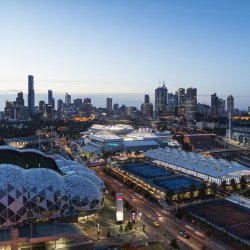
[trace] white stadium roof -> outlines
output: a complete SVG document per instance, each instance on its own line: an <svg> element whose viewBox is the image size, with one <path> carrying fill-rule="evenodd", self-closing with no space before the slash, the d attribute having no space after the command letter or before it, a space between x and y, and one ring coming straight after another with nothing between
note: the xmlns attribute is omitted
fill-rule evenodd
<svg viewBox="0 0 250 250"><path fill-rule="evenodd" d="M101 131L100 131L95 134L91 135L90 136L91 139L94 139L103 141L107 140L108 141L112 140L116 141L120 141L124 140L120 137L108 131L103 131L105 130Z"/></svg>
<svg viewBox="0 0 250 250"><path fill-rule="evenodd" d="M152 140L153 139L157 139L158 137L158 136L150 132L143 130L138 130L134 131L126 135L126 137L130 138L139 139L148 139Z"/></svg>
<svg viewBox="0 0 250 250"><path fill-rule="evenodd" d="M250 169L236 162L231 161L227 161L223 159L216 159L212 157L206 158L199 154L195 153L188 153L184 151L176 149L171 148L167 148L163 149L159 148L157 149L151 150L144 153L144 156L157 160L164 163L168 163L173 165L187 169L192 171L201 173L206 175L215 177L217 178L230 175L232 176L237 175L237 176L242 175L250 175Z"/></svg>

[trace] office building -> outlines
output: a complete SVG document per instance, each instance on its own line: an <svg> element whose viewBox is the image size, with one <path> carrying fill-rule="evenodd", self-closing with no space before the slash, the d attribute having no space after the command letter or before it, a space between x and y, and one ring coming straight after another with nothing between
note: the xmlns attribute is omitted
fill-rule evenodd
<svg viewBox="0 0 250 250"><path fill-rule="evenodd" d="M67 92L65 95L65 103L66 105L70 105L71 103L71 94L70 96Z"/></svg>
<svg viewBox="0 0 250 250"><path fill-rule="evenodd" d="M168 102L168 91L166 87L164 82L163 81L163 86L156 89L155 90L155 109L156 117L157 117L163 113L166 109Z"/></svg>
<svg viewBox="0 0 250 250"><path fill-rule="evenodd" d="M73 102L74 105L76 109L80 107L82 103L82 99L80 98L76 98L78 99L74 99Z"/></svg>
<svg viewBox="0 0 250 250"><path fill-rule="evenodd" d="M48 104L52 106L53 98L53 94L52 90L48 90Z"/></svg>
<svg viewBox="0 0 250 250"><path fill-rule="evenodd" d="M116 115L119 111L119 104L117 103L116 102L113 106L113 111Z"/></svg>
<svg viewBox="0 0 250 250"><path fill-rule="evenodd" d="M195 88L188 88L186 92L185 101L185 119L188 121L194 121L196 119L197 105L197 89Z"/></svg>
<svg viewBox="0 0 250 250"><path fill-rule="evenodd" d="M183 88L179 88L178 91L178 115L180 116L184 116L185 110L185 89Z"/></svg>
<svg viewBox="0 0 250 250"><path fill-rule="evenodd" d="M226 106L225 102L226 103L224 99L220 98L218 100L218 104L217 115L220 116L224 116L225 114L225 104Z"/></svg>
<svg viewBox="0 0 250 250"><path fill-rule="evenodd" d="M63 106L63 100L62 99L58 99L57 104L57 110L60 111L62 110Z"/></svg>
<svg viewBox="0 0 250 250"><path fill-rule="evenodd" d="M211 113L213 116L217 116L218 107L219 99L216 93L215 93L211 95Z"/></svg>
<svg viewBox="0 0 250 250"><path fill-rule="evenodd" d="M112 114L112 98L107 98L106 109L107 107L107 114L110 115Z"/></svg>
<svg viewBox="0 0 250 250"><path fill-rule="evenodd" d="M28 78L28 104L29 116L32 117L34 113L35 98L34 83L34 77L31 75L29 75Z"/></svg>
<svg viewBox="0 0 250 250"><path fill-rule="evenodd" d="M19 92L17 95L16 101L16 105L19 106L24 106L24 103L23 92Z"/></svg>
<svg viewBox="0 0 250 250"><path fill-rule="evenodd" d="M144 99L144 103L141 105L141 109L142 117L145 118L150 118L148 119L152 118L153 114L153 106L151 102L150 104L150 99L149 95L145 95Z"/></svg>
<svg viewBox="0 0 250 250"><path fill-rule="evenodd" d="M148 104L149 102L150 104L150 98L148 94L145 94L144 101L144 103Z"/></svg>

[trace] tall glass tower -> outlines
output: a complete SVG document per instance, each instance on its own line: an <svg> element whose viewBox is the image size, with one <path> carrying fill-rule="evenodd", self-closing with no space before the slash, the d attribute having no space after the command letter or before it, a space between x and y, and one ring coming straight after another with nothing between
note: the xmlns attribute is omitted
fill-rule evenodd
<svg viewBox="0 0 250 250"><path fill-rule="evenodd" d="M29 116L32 117L34 113L35 96L34 87L34 77L32 75L28 75L28 104Z"/></svg>
<svg viewBox="0 0 250 250"><path fill-rule="evenodd" d="M156 116L158 117L160 112L166 110L166 109L168 102L168 91L166 87L164 82L163 81L163 86L156 89L155 90L155 108Z"/></svg>

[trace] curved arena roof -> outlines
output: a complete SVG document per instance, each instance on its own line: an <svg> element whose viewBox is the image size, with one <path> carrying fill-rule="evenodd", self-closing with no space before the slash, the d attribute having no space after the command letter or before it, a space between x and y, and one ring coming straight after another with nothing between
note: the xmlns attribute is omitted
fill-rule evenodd
<svg viewBox="0 0 250 250"><path fill-rule="evenodd" d="M104 182L95 174L95 172L76 162L65 159L59 155L47 156L39 151L32 149L20 150L7 146L2 146L0 149L0 226L7 226L16 225L26 220L46 218L48 219L66 216L68 213L87 212L95 211L101 209L103 202L103 192L105 188ZM37 158L35 164L40 160L45 164L51 164L53 161L53 166L42 167L35 165L29 165L25 168L25 159L30 162L30 153L34 154ZM8 155L8 157L13 156L12 159L5 158L8 163L4 163L3 153ZM18 159L22 159L22 166L17 164Z"/></svg>

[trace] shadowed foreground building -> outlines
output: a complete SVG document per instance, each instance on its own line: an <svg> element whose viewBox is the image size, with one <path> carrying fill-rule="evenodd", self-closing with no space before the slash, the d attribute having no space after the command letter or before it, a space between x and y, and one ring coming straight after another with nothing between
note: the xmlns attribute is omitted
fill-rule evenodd
<svg viewBox="0 0 250 250"><path fill-rule="evenodd" d="M8 238L2 239L1 234L4 231L8 231L12 236L9 241L22 242L19 236L29 226L31 231L33 223L38 231L43 229L37 223L43 221L47 227L54 222L55 226L61 227L73 227L64 223L77 222L79 217L89 215L95 213L102 208L104 200L104 195L105 187L103 181L97 177L93 171L76 162L65 159L58 155L47 156L39 151L30 149L20 150L7 146L2 146L0 149L0 229L0 245L13 244L6 242ZM39 233L36 239L31 240L35 242L39 242L50 241L52 234L55 238L61 233L55 229L54 233L44 235L45 239L39 239ZM34 235L27 234L27 238L33 238ZM14 228L18 228L19 231L9 231ZM70 239L70 231L76 229L68 229Z"/></svg>

